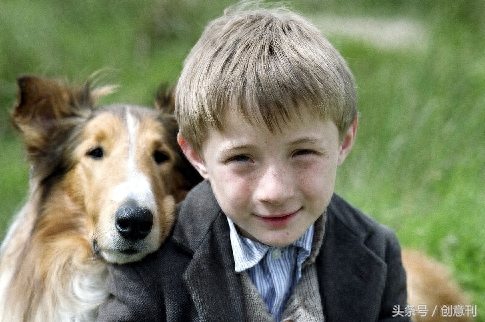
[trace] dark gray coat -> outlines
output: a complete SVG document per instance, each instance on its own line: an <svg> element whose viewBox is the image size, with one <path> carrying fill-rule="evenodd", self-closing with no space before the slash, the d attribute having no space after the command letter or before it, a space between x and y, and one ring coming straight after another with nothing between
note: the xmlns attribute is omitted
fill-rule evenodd
<svg viewBox="0 0 485 322"><path fill-rule="evenodd" d="M100 309L98 321L183 321L244 321L245 311L243 306L242 289L238 275L234 272L234 262L230 241L228 223L215 198L208 182L203 182L192 190L178 209L178 220L171 235L159 250L137 263L110 267L110 274L107 283L112 296ZM400 247L393 232L354 208L335 194L328 207L324 239L321 250L316 262L323 308L326 322L339 321L409 321L409 318L392 318L393 307L399 305L403 309L406 304L406 289L405 272L401 262Z"/></svg>

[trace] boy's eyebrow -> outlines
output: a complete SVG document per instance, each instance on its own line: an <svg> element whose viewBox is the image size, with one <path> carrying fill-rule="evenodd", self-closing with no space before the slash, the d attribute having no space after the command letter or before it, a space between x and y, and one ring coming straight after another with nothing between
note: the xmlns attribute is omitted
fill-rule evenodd
<svg viewBox="0 0 485 322"><path fill-rule="evenodd" d="M224 146L222 146L220 151L223 153L228 152L230 152L238 150L247 149L255 146L251 144L233 142L229 142Z"/></svg>
<svg viewBox="0 0 485 322"><path fill-rule="evenodd" d="M220 152L224 153L233 152L239 150L250 149L254 147L254 145L247 143L230 142L226 145L221 147L221 148ZM315 145L316 144L320 145L323 143L321 139L315 137L309 136L304 136L306 137L302 137L290 142L289 145L294 146L294 145L307 144Z"/></svg>
<svg viewBox="0 0 485 322"><path fill-rule="evenodd" d="M299 146L301 145L311 147L319 148L323 149L327 147L328 143L325 139L317 136L313 136L309 135L310 136L305 136L298 138L294 140L289 143L289 146Z"/></svg>
<svg viewBox="0 0 485 322"><path fill-rule="evenodd" d="M292 145L305 144L309 144L307 143L314 144L318 144L322 143L322 140L318 138L309 136L304 136L306 137L299 138L291 142Z"/></svg>

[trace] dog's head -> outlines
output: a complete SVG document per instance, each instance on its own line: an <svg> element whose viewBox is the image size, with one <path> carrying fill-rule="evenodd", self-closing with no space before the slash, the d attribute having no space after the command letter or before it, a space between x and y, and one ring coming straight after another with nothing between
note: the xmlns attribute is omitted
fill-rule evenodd
<svg viewBox="0 0 485 322"><path fill-rule="evenodd" d="M31 179L33 188L39 191L43 210L38 221L62 221L62 212L66 213L65 221L77 221L77 229L83 229L94 251L109 262L124 263L138 260L157 249L170 232L174 219L174 206L201 178L184 157L176 141L178 129L175 119L166 105L169 99L160 99L156 109L120 104L98 107L94 107L95 99L110 88L91 90L89 86L74 88L55 81L34 77L21 77L19 81L19 101L12 114L15 127L21 132L32 167ZM62 226L51 228L51 233L58 233Z"/></svg>

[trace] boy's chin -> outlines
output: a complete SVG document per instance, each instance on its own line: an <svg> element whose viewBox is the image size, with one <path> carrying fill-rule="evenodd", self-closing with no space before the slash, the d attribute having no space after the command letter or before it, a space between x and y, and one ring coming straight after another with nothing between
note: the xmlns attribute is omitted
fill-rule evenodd
<svg viewBox="0 0 485 322"><path fill-rule="evenodd" d="M292 244L297 240L304 234L306 230L300 234L296 234L290 230L283 231L269 231L261 234L247 235L244 236L248 238L271 247L285 247Z"/></svg>

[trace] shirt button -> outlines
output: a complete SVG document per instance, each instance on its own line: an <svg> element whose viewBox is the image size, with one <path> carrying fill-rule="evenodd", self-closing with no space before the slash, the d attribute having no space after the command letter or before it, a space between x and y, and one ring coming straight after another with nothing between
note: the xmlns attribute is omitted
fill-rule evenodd
<svg viewBox="0 0 485 322"><path fill-rule="evenodd" d="M275 248L272 252L272 254L271 252L272 259L277 260L281 258L282 253L280 248Z"/></svg>

